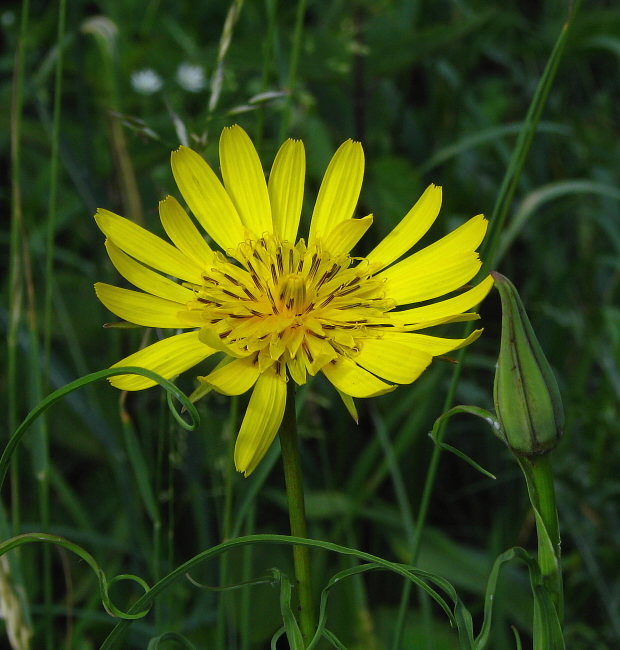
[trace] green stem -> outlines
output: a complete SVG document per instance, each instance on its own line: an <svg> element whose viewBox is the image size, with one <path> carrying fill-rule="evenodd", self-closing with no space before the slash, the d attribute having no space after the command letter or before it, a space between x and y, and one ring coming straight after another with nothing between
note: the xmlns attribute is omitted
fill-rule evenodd
<svg viewBox="0 0 620 650"><path fill-rule="evenodd" d="M545 455L531 458L519 457L518 460L526 479L530 500L539 516L536 521L538 542L538 561L542 576L543 584L550 596L555 606L560 624L563 619L563 591L560 561L560 535L552 467L550 453Z"/></svg>
<svg viewBox="0 0 620 650"><path fill-rule="evenodd" d="M294 537L307 538L307 528L300 456L296 425L295 400L295 393L294 382L289 380L287 387L287 396L285 412L279 432L284 470L291 532ZM315 632L315 620L311 581L309 548L305 546L293 546L293 554L295 574L298 587L298 593L300 616L300 626L305 644L309 643Z"/></svg>
<svg viewBox="0 0 620 650"><path fill-rule="evenodd" d="M297 71L301 50L301 46L303 35L303 21L305 13L306 0L298 0L292 48L287 85L287 95L283 118L281 123L280 136L279 140L283 141L289 131L294 89L297 75Z"/></svg>

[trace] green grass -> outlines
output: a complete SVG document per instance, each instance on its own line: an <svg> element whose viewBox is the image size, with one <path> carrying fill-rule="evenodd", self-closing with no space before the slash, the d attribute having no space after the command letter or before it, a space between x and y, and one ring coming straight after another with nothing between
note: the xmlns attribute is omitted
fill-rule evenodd
<svg viewBox="0 0 620 650"><path fill-rule="evenodd" d="M0 14L5 47L0 57L0 151L7 171L0 189L7 216L0 231L0 320L7 342L0 353L4 446L28 412L53 390L106 367L138 348L145 331L101 328L113 318L94 296L94 281L118 282L91 214L100 206L132 217L161 234L156 203L175 190L168 153L185 140L217 167L217 143L222 126L238 123L254 138L267 170L284 136L303 138L309 160L302 231L306 231L319 184L332 153L347 138L362 140L368 166L357 216L373 212L376 222L358 248L361 256L387 234L431 182L444 186L444 205L429 241L478 213L505 217L493 266L515 283L558 380L566 412L566 434L554 454L563 553L566 648L611 650L620 644L618 545L620 541L618 411L620 392L620 154L617 125L620 96L620 9L611 2L585 2L575 20L528 151L520 137L540 80L567 16L564 2L307 1L299 22L297 5L273 0L235 2L236 21L223 36L229 2L69 1L59 26L59 2L10 3ZM103 380L69 394L38 419L19 445L2 492L1 538L37 531L61 536L88 552L108 577L133 573L151 585L228 537L288 534L284 481L277 443L249 480L234 473L230 447L248 396L234 400L212 393L197 405L202 420L197 431L186 431L173 419L161 388L130 395L125 400ZM365 552L391 562L408 562L420 530L416 566L448 579L471 614L476 634L482 626L485 588L496 557L514 546L536 549L535 524L522 477L508 450L474 417L452 417L444 438L497 477L494 482L452 454L438 456L428 435L450 392L453 367L438 360L418 382L377 399L357 402L361 423L355 426L335 391L320 376L297 396L310 537ZM262 583L221 593L210 588L256 581L275 567L292 579L291 549L278 543L263 543L238 548L191 568L192 582L183 577L156 596L150 614L127 625L121 648L191 647L174 635L148 646L151 640L173 632L200 648L266 648L282 621L279 585ZM118 621L105 613L95 572L71 552L45 544L29 544L9 553L10 565L0 580L23 594L19 609L34 634L30 648L100 648ZM403 578L386 570L344 578L329 592L327 626L347 648L391 648L400 634L400 647L441 650L461 647L445 613L417 588L402 602ZM500 304L494 291L480 308L485 332L463 357L453 403L492 408L493 372L499 348ZM506 564L497 585L489 649L516 648L512 625L531 648L532 598L524 564ZM329 550L312 550L316 598L334 575L357 566L360 560ZM184 90L174 77L183 62L203 67L206 86L197 92ZM127 612L143 592L138 585L123 581L109 587L113 605ZM133 89L132 74L148 67L159 74L163 88L147 96ZM424 488L434 456L437 462L424 529L418 527ZM527 152L510 194L505 183L515 152ZM188 395L210 363L175 382ZM217 78L215 101L209 85Z"/></svg>

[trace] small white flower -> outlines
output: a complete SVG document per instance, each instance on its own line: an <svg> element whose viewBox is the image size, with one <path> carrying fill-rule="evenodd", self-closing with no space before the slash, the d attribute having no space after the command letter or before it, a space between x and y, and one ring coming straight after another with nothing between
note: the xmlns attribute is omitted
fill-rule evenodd
<svg viewBox="0 0 620 650"><path fill-rule="evenodd" d="M186 63L179 64L176 74L176 81L186 91L195 93L199 92L205 88L206 84L205 70L201 65Z"/></svg>
<svg viewBox="0 0 620 650"><path fill-rule="evenodd" d="M136 92L145 95L150 95L159 91L163 85L162 78L152 69L149 68L133 72L131 76L131 85Z"/></svg>

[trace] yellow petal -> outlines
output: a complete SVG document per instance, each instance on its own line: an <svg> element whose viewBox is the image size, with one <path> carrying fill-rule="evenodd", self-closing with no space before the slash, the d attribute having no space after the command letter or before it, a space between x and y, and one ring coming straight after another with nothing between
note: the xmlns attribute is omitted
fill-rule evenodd
<svg viewBox="0 0 620 650"><path fill-rule="evenodd" d="M348 219L337 224L323 241L323 249L333 255L348 254L365 233L373 222L373 216L369 215L360 219Z"/></svg>
<svg viewBox="0 0 620 650"><path fill-rule="evenodd" d="M230 346L220 337L218 332L214 326L203 326L200 331L200 340L204 343L213 348L223 352L232 357L239 358L248 356L248 353L235 347Z"/></svg>
<svg viewBox="0 0 620 650"><path fill-rule="evenodd" d="M104 209L98 209L95 219L102 232L123 251L143 263L157 270L189 282L202 284L201 274L204 269L190 259L179 250L165 241L129 220Z"/></svg>
<svg viewBox="0 0 620 650"><path fill-rule="evenodd" d="M479 284L473 288L459 295L434 304L424 306L398 312L390 312L389 315L392 320L401 323L417 323L429 321L437 321L466 311L478 305L487 295L493 285L493 278L490 275Z"/></svg>
<svg viewBox="0 0 620 650"><path fill-rule="evenodd" d="M256 382L259 376L259 370L255 355L244 358L236 359L229 363L214 371L202 379L211 386L218 392L227 395L240 395L250 389Z"/></svg>
<svg viewBox="0 0 620 650"><path fill-rule="evenodd" d="M385 383L359 366L349 358L341 356L335 363L328 363L322 367L322 371L331 383L340 391L353 397L371 397L383 394L394 390L396 386Z"/></svg>
<svg viewBox="0 0 620 650"><path fill-rule="evenodd" d="M296 384L301 385L306 384L307 378L307 373L306 366L303 360L300 355L294 357L287 361L287 368L291 377Z"/></svg>
<svg viewBox="0 0 620 650"><path fill-rule="evenodd" d="M178 150L172 153L171 160L173 175L181 193L194 215L210 236L221 246L223 250L234 249L245 239L245 233L238 213L231 199L215 174L204 159L197 153L191 149L181 146Z"/></svg>
<svg viewBox="0 0 620 650"><path fill-rule="evenodd" d="M334 155L327 169L320 188L312 217L309 236L309 246L317 239L324 237L340 222L352 217L359 197L364 170L364 154L360 143L349 140L340 146Z"/></svg>
<svg viewBox="0 0 620 650"><path fill-rule="evenodd" d="M174 197L169 196L159 203L159 212L161 221L166 233L176 247L203 269L207 268L213 264L213 252L186 212Z"/></svg>
<svg viewBox="0 0 620 650"><path fill-rule="evenodd" d="M481 263L477 253L472 252L445 259L437 260L434 264L424 259L416 260L414 255L400 262L376 276L380 279L387 278L387 282L385 286L386 297L395 301L397 305L408 304L427 300L444 295L459 288L468 282L480 269Z"/></svg>
<svg viewBox="0 0 620 650"><path fill-rule="evenodd" d="M285 407L287 387L285 379L271 367L260 375L254 387L235 445L234 458L236 469L247 477L252 473L271 445L282 421Z"/></svg>
<svg viewBox="0 0 620 650"><path fill-rule="evenodd" d="M392 263L404 254L420 240L437 218L441 206L442 196L441 186L430 185L412 208L396 227L383 239L381 243L368 254L367 258L370 264L379 263L382 268Z"/></svg>
<svg viewBox="0 0 620 650"><path fill-rule="evenodd" d="M478 339L483 330L479 329L474 331L466 338L455 339L432 336L406 332L391 332L387 331L381 340L386 342L390 341L397 342L405 348L404 354L408 354L412 349L419 350L434 356L442 355L466 346ZM409 347L409 351L405 350Z"/></svg>
<svg viewBox="0 0 620 650"><path fill-rule="evenodd" d="M186 288L149 269L124 253L110 240L106 240L105 245L111 261L120 274L136 287L156 296L178 303L185 304L194 298L193 292Z"/></svg>
<svg viewBox="0 0 620 650"><path fill-rule="evenodd" d="M268 191L264 172L255 148L246 132L239 125L223 128L220 140L220 164L225 187L235 206L243 224L250 231L259 237L265 232L273 232L273 225Z"/></svg>
<svg viewBox="0 0 620 650"><path fill-rule="evenodd" d="M432 355L428 352L418 350L403 344L400 339L397 341L384 338L363 340L360 354L354 358L356 362L371 372L387 380L401 384L409 384L419 377L432 361Z"/></svg>
<svg viewBox="0 0 620 650"><path fill-rule="evenodd" d="M398 272L399 267L408 268L416 268L426 264L440 266L443 260L461 255L465 253L475 251L483 240L488 223L483 215L477 215L441 239L403 260L384 272L388 275L391 271Z"/></svg>
<svg viewBox="0 0 620 650"><path fill-rule="evenodd" d="M293 244L296 242L298 227L300 219L303 199L306 166L304 145L301 141L289 139L282 146L276 156L269 178L268 188L271 205L274 231L284 241L288 241Z"/></svg>
<svg viewBox="0 0 620 650"><path fill-rule="evenodd" d="M402 329L399 331L410 332L417 331L441 325L459 322L466 322L480 319L480 314L468 312L467 313L450 316L431 321L425 321L412 324L403 324L393 323Z"/></svg>
<svg viewBox="0 0 620 650"><path fill-rule="evenodd" d="M201 343L198 338L198 332L194 331L170 337L157 342L131 355L116 363L111 367L135 366L152 370L166 379L170 379L199 363L216 351ZM112 385L122 390L141 390L157 384L153 380L137 375L119 375L108 379Z"/></svg>
<svg viewBox="0 0 620 650"><path fill-rule="evenodd" d="M95 283L95 289L97 296L106 307L117 316L129 322L148 327L173 328L183 328L194 327L181 321L178 315L180 311L185 311L185 305L148 294L125 289L102 283Z"/></svg>

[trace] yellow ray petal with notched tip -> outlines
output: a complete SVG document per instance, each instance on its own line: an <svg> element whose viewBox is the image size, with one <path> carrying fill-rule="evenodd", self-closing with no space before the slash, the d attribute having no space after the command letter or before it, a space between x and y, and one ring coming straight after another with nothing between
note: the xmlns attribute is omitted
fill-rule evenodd
<svg viewBox="0 0 620 650"><path fill-rule="evenodd" d="M373 215L369 215L360 219L349 219L342 221L334 227L327 237L323 241L323 248L328 251L333 255L337 255L349 253L354 246L361 238L372 224L373 220Z"/></svg>
<svg viewBox="0 0 620 650"><path fill-rule="evenodd" d="M188 325L181 320L178 315L180 311L185 310L185 305L148 294L125 289L102 283L95 283L96 294L99 299L112 313L126 321L147 327L174 328L184 328L193 327L193 325Z"/></svg>
<svg viewBox="0 0 620 650"><path fill-rule="evenodd" d="M426 233L438 216L442 200L442 191L440 186L430 185L416 203L401 221L367 256L369 263L378 263L380 268L387 266L398 259L413 247Z"/></svg>
<svg viewBox="0 0 620 650"><path fill-rule="evenodd" d="M198 332L194 331L173 336L157 342L127 357L116 363L112 367L134 366L152 370L166 379L170 379L202 361L217 351L201 343L198 338ZM117 388L130 391L141 390L156 385L156 381L137 375L118 375L109 379L110 383Z"/></svg>
<svg viewBox="0 0 620 650"><path fill-rule="evenodd" d="M239 125L231 126L223 129L220 140L220 165L225 188L237 210L242 223L247 229L258 237L262 236L264 232L273 232L273 225L268 190L262 166L255 148L246 132Z"/></svg>
<svg viewBox="0 0 620 650"><path fill-rule="evenodd" d="M409 384L419 377L432 361L432 354L426 351L416 350L403 344L400 340L390 340L385 338L379 339L369 339L362 342L361 352L355 357L355 361L369 371L385 380L401 384Z"/></svg>
<svg viewBox="0 0 620 650"><path fill-rule="evenodd" d="M168 236L178 249L202 268L206 269L213 264L214 253L194 224L188 214L174 197L169 196L159 203L160 220Z"/></svg>
<svg viewBox="0 0 620 650"><path fill-rule="evenodd" d="M399 262L382 273L382 275L391 276L403 273L410 273L411 269L415 269L425 265L440 265L442 261L467 252L472 252L476 250L482 241L486 232L488 222L483 215L477 215L439 240Z"/></svg>
<svg viewBox="0 0 620 650"><path fill-rule="evenodd" d="M194 299L194 292L149 269L124 253L110 240L106 240L105 245L111 261L120 274L132 284L138 288L155 296L178 303L184 304Z"/></svg>
<svg viewBox="0 0 620 650"><path fill-rule="evenodd" d="M394 311L390 312L390 317L393 322L402 323L421 323L429 321L433 322L459 314L471 309L480 303L486 296L494 284L492 276L486 278L473 288L461 294L434 304L424 306L401 311Z"/></svg>
<svg viewBox="0 0 620 650"><path fill-rule="evenodd" d="M176 248L140 226L122 217L104 209L98 209L95 219L99 227L106 236L123 251L132 257L149 266L164 273L189 282L196 283L202 283L201 274L204 269Z"/></svg>
<svg viewBox="0 0 620 650"><path fill-rule="evenodd" d="M284 412L287 392L286 381L272 366L260 375L254 387L235 445L234 458L236 469L247 477L252 473L269 448L281 424Z"/></svg>
<svg viewBox="0 0 620 650"><path fill-rule="evenodd" d="M341 356L335 363L328 363L321 369L330 382L339 390L344 393L353 397L374 397L394 390L396 386L385 383L367 371L362 368L349 358Z"/></svg>
<svg viewBox="0 0 620 650"><path fill-rule="evenodd" d="M398 306L431 299L444 295L461 287L469 281L477 273L481 266L481 262L476 252L470 252L437 261L437 264L423 260L406 264L410 258L402 261L395 266L382 272L376 277L380 279L387 278L385 286L386 297L395 301Z"/></svg>
<svg viewBox="0 0 620 650"><path fill-rule="evenodd" d="M248 391L256 382L260 374L258 364L256 361L256 354L251 356L243 358L237 358L206 376L201 379L211 386L218 392L227 395L239 395Z"/></svg>
<svg viewBox="0 0 620 650"><path fill-rule="evenodd" d="M268 188L271 206L274 231L283 241L287 241L293 244L296 242L303 201L306 163L304 146L301 141L289 139L282 146L277 154L269 177Z"/></svg>
<svg viewBox="0 0 620 650"><path fill-rule="evenodd" d="M324 238L338 223L352 217L360 194L364 170L364 154L360 143L349 140L340 146L334 155L327 169L320 187L311 222L308 243L309 247L318 239Z"/></svg>
<svg viewBox="0 0 620 650"><path fill-rule="evenodd" d="M173 175L180 191L192 212L196 218L206 231L224 250L235 249L245 238L244 228L238 213L231 199L220 181L205 160L197 153L191 149L181 146L178 150L172 153L171 160Z"/></svg>

